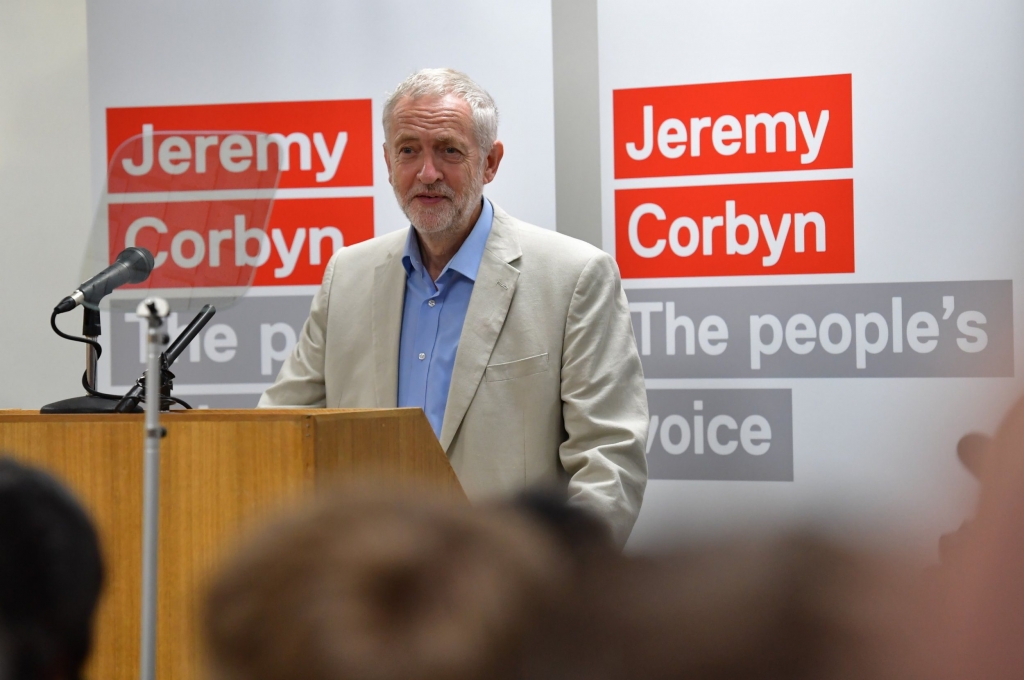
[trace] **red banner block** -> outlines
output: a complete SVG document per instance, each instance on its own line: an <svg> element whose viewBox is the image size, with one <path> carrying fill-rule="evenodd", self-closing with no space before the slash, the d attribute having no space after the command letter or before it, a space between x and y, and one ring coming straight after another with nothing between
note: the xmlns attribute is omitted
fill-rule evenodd
<svg viewBox="0 0 1024 680"><path fill-rule="evenodd" d="M614 172L615 179L837 168L852 168L852 80L850 74L836 75L615 90L613 94Z"/></svg>
<svg viewBox="0 0 1024 680"><path fill-rule="evenodd" d="M616 258L623 278L658 278L792 274L848 273L854 271L854 217L852 180L820 181L672 188L619 190L615 192L615 228Z"/></svg>
<svg viewBox="0 0 1024 680"><path fill-rule="evenodd" d="M257 270L254 285L261 286L292 285L319 285L322 281L327 262L338 248L371 239L374 235L373 197L348 198L300 199L278 200L274 205L268 230L274 249L269 261ZM289 261L295 259L295 268L289 274L281 252L282 245L289 249L293 255L286 255Z"/></svg>
<svg viewBox="0 0 1024 680"><path fill-rule="evenodd" d="M109 193L271 188L372 186L372 120L371 99L353 100L251 103L107 109L108 187Z"/></svg>
<svg viewBox="0 0 1024 680"><path fill-rule="evenodd" d="M109 204L109 249L111 262L123 248L135 245L147 248L155 255L157 265L147 282L133 288L189 288L306 285L320 284L330 256L338 249L374 237L373 199L368 197L277 200L233 200L122 204Z"/></svg>

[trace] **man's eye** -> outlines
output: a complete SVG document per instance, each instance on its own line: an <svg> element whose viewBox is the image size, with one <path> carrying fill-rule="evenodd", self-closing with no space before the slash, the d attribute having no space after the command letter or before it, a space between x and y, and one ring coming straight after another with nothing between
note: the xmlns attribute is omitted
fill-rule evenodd
<svg viewBox="0 0 1024 680"><path fill-rule="evenodd" d="M449 155L459 154L459 150L453 147L448 147L446 148L445 149L445 153Z"/></svg>

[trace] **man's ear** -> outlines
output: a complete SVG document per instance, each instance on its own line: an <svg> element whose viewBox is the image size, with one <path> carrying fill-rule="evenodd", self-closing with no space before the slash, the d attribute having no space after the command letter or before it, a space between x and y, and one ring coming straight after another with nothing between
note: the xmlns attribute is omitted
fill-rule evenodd
<svg viewBox="0 0 1024 680"><path fill-rule="evenodd" d="M484 184L490 183L494 179L503 156L504 149L501 141L495 141L490 151L487 155L485 159L483 179Z"/></svg>
<svg viewBox="0 0 1024 680"><path fill-rule="evenodd" d="M388 178L389 184L393 184L392 175L391 161L390 156L388 152L388 146L386 141L382 145L386 165L388 172Z"/></svg>

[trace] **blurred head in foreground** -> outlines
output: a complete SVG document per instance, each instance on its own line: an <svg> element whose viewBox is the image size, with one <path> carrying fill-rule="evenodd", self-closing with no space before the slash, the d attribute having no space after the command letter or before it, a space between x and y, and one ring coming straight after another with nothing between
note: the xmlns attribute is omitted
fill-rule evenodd
<svg viewBox="0 0 1024 680"><path fill-rule="evenodd" d="M270 529L235 557L215 582L207 603L206 628L214 675L219 680L375 680L477 680L521 677L519 659L523 641L545 609L552 607L564 585L566 555L545 529L510 509L472 507L416 497L334 495Z"/></svg>
<svg viewBox="0 0 1024 680"><path fill-rule="evenodd" d="M543 622L548 634L537 635L538 644L551 646L530 655L536 662L528 676L533 680L604 680L697 678L701 680L908 680L903 670L911 664L916 606L913 590L893 563L849 552L813 536L795 535L770 539L739 539L690 545L672 553L648 558L625 559L586 573L572 603L559 615Z"/></svg>
<svg viewBox="0 0 1024 680"><path fill-rule="evenodd" d="M0 677L4 680L57 680L78 678L90 648L92 619L102 583L102 567L97 535L84 511L68 491L46 473L20 465L9 458L0 458Z"/></svg>
<svg viewBox="0 0 1024 680"><path fill-rule="evenodd" d="M593 567L619 555L621 550L615 543L610 526L594 513L570 503L565 488L538 487L526 490L518 494L507 503L506 507L537 523L568 553L576 569Z"/></svg>
<svg viewBox="0 0 1024 680"><path fill-rule="evenodd" d="M612 549L602 528L549 496L526 496L502 507L472 507L416 498L331 497L269 530L239 554L216 581L207 604L207 633L216 680L478 680L604 680L698 678L702 680L882 680L911 677L903 671L913 659L914 588L890 564L855 555L810 537L694 545L674 554L648 558L621 557Z"/></svg>

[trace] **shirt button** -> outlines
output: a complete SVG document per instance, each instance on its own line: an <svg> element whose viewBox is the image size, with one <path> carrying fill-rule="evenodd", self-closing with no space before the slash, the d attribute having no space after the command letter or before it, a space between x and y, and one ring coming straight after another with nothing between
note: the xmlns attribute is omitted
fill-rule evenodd
<svg viewBox="0 0 1024 680"><path fill-rule="evenodd" d="M420 360L424 360L425 358L425 353L422 352L418 354L418 359Z"/></svg>
<svg viewBox="0 0 1024 680"><path fill-rule="evenodd" d="M428 302L428 306L430 307L434 307L436 304L436 300L434 299L430 299Z"/></svg>

